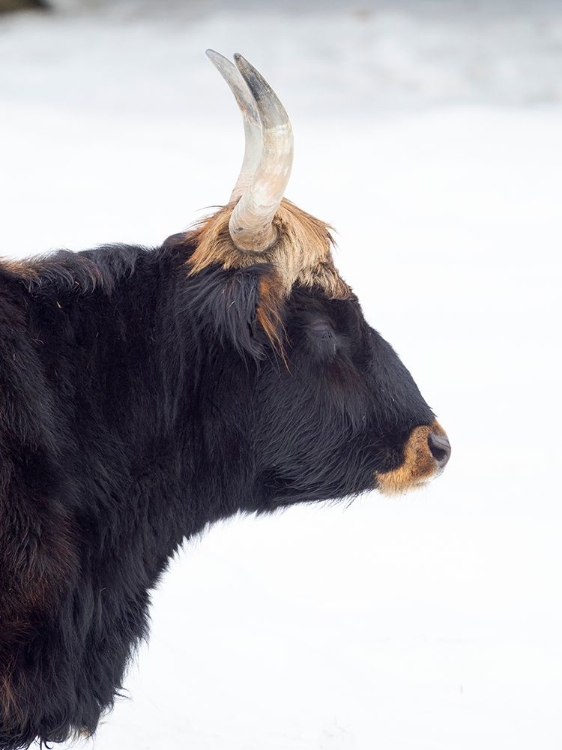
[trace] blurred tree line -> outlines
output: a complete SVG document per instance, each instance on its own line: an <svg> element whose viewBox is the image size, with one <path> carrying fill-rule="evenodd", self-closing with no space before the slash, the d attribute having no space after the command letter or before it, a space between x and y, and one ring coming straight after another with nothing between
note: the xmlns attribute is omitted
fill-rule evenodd
<svg viewBox="0 0 562 750"><path fill-rule="evenodd" d="M24 9L35 9L40 8L45 9L49 4L44 0L0 0L0 13Z"/></svg>

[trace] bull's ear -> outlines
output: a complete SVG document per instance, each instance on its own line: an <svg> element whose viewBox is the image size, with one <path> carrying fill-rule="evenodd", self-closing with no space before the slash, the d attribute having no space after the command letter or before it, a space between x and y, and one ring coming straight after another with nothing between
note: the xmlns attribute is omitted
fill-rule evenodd
<svg viewBox="0 0 562 750"><path fill-rule="evenodd" d="M219 339L222 345L233 347L238 353L260 359L265 357L270 346L277 350L281 341L281 297L276 291L279 287L275 272L270 264L255 264L247 268L225 270L220 267L209 268L191 278L189 286L189 305L191 315L204 330L205 334Z"/></svg>

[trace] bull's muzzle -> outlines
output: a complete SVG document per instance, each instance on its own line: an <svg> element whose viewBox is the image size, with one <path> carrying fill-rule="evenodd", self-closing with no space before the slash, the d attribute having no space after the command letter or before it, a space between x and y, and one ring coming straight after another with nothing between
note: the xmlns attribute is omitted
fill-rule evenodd
<svg viewBox="0 0 562 750"><path fill-rule="evenodd" d="M422 486L435 476L441 473L449 460L451 453L451 447L447 435L438 422L434 421L431 425L423 425L413 429L404 447L404 460L400 466L388 472L381 472L376 474L377 487L383 494L399 494Z"/></svg>

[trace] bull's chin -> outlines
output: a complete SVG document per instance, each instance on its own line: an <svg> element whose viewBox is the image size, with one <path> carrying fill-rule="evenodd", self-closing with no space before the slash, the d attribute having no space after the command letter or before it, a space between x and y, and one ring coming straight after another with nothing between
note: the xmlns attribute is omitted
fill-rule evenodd
<svg viewBox="0 0 562 750"><path fill-rule="evenodd" d="M442 472L437 472L436 474L429 477L408 481L398 481L394 478L379 474L375 475L376 484L375 487L380 493L386 496L396 496L422 489L428 486L433 479Z"/></svg>

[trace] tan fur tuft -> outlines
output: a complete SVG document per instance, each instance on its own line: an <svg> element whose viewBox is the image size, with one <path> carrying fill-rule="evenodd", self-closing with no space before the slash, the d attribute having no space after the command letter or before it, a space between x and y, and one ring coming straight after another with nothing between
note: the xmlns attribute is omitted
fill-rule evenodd
<svg viewBox="0 0 562 750"><path fill-rule="evenodd" d="M280 311L282 303L282 284L276 271L274 271L262 277L259 282L259 302L256 313L257 320L266 334L273 347L282 358L285 359L284 348L284 329Z"/></svg>
<svg viewBox="0 0 562 750"><path fill-rule="evenodd" d="M272 222L277 234L277 239L273 246L263 252L243 251L234 246L229 229L229 222L235 203L221 209L195 229L190 238L196 242L197 248L190 259L190 275L194 275L212 264L220 264L226 269L247 267L256 263L270 263L275 267L281 287L281 296L287 296L295 283L310 287L314 285L321 287L329 298L349 298L352 294L350 289L341 278L334 266L332 256L333 239L328 225L303 211L284 198Z"/></svg>

